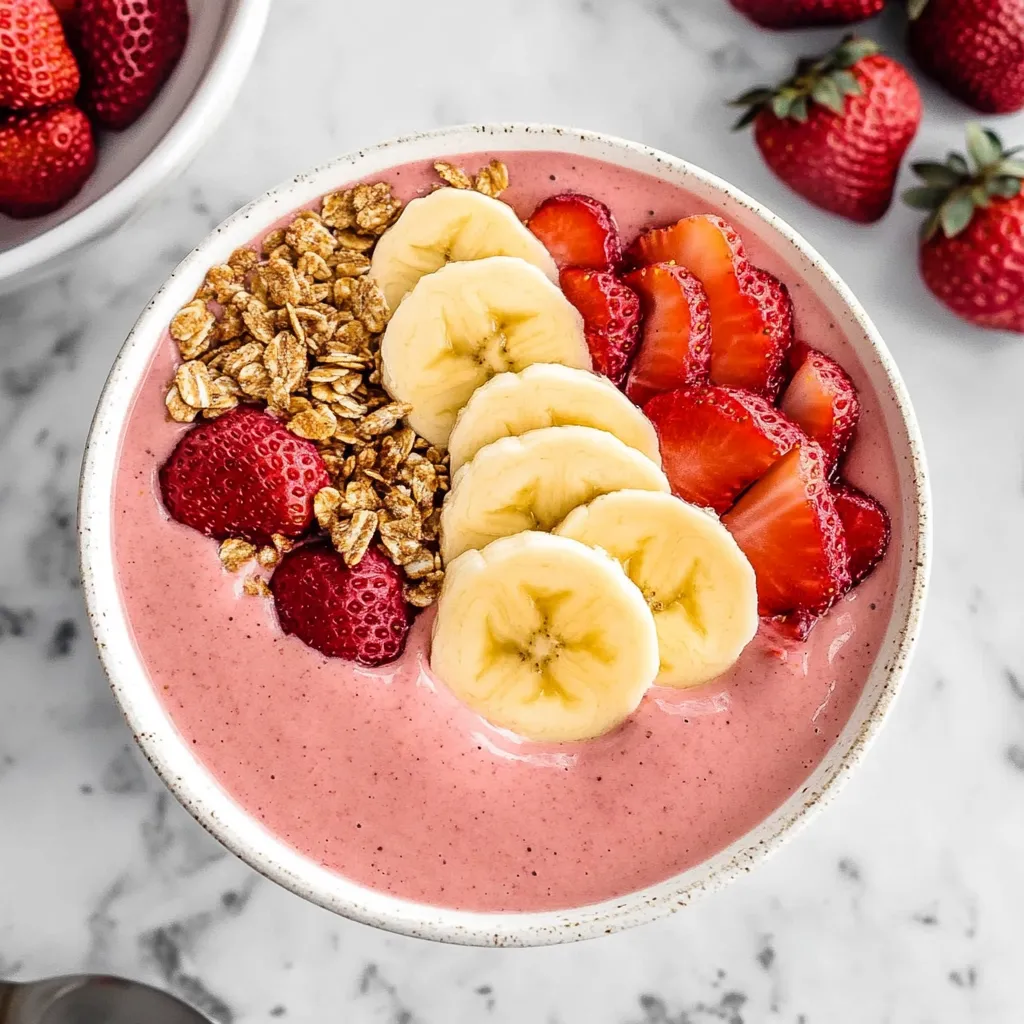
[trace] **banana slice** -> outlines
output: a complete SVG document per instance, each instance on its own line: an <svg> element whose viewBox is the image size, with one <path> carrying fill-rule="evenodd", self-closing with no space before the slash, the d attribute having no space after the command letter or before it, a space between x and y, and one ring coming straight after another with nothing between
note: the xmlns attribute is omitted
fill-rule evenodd
<svg viewBox="0 0 1024 1024"><path fill-rule="evenodd" d="M653 620L641 593L612 558L575 541L534 531L494 541L482 550L466 552L448 567L433 629L430 669L467 705L491 723L534 741L558 742L590 739L614 728L635 710L658 671L658 642Z"/></svg>
<svg viewBox="0 0 1024 1024"><path fill-rule="evenodd" d="M390 320L381 343L382 383L395 399L413 405L407 420L414 430L436 446L445 447L456 416L475 389L499 372L520 370L535 362L555 362L590 370L591 362L580 314L538 268L516 257L494 256L470 262L452 263L421 279Z"/></svg>
<svg viewBox="0 0 1024 1024"><path fill-rule="evenodd" d="M497 538L529 530L552 530L572 509L604 493L627 488L667 492L671 489L663 472L653 462L606 431L580 426L555 426L530 431L518 437L505 437L484 447L455 474L441 511L441 554L446 564L467 550L481 548Z"/></svg>
<svg viewBox="0 0 1024 1024"><path fill-rule="evenodd" d="M754 635L758 625L755 571L727 529L710 513L670 495L634 490L624 490L597 498L588 505L571 511L554 533L603 549L622 564L626 573L644 595L653 614L659 638L660 668L656 684L677 687L695 686L716 677L731 666Z"/></svg>
<svg viewBox="0 0 1024 1024"><path fill-rule="evenodd" d="M503 437L520 435L530 430L551 426L576 425L606 430L659 465L661 461L657 434L652 424L635 405L605 377L559 364L536 363L517 373L499 374L476 390L458 415L448 443L452 473L471 459L480 448Z"/></svg>
<svg viewBox="0 0 1024 1024"><path fill-rule="evenodd" d="M519 257L539 268L553 283L558 281L558 273L553 260L544 246L521 222L513 209L505 203L472 190L442 188L426 196L409 202L395 224L382 235L373 252L370 273L380 286L391 309L395 309L420 278L441 268L448 262L474 260L497 255Z"/></svg>

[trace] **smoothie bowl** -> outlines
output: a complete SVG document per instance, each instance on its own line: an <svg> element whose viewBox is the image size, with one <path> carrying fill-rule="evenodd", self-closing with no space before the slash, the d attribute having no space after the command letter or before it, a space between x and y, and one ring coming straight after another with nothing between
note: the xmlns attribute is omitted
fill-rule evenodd
<svg viewBox="0 0 1024 1024"><path fill-rule="evenodd" d="M263 196L229 219L185 259L140 317L106 384L86 451L80 505L83 576L94 633L115 693L147 757L188 810L225 845L266 876L339 914L407 934L463 943L525 946L604 934L675 910L760 861L837 788L877 731L908 666L926 586L929 528L923 452L909 401L882 340L844 284L790 228L732 187L683 161L622 140L547 126L461 127L395 141L342 158Z"/></svg>

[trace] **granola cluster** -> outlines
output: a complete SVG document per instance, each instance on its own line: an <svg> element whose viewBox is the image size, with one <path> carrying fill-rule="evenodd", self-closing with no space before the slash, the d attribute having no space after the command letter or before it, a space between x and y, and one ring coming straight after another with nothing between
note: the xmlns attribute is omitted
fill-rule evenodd
<svg viewBox="0 0 1024 1024"><path fill-rule="evenodd" d="M380 339L391 315L382 292L368 274L373 246L400 213L401 205L386 182L363 184L324 197L319 211L303 210L286 227L274 229L263 239L260 253L248 247L236 249L225 263L211 268L196 295L171 321L170 333L183 357L165 396L169 416L180 423L215 418L243 403L260 406L283 421L292 433L316 443L333 483L315 495L315 519L348 565L356 565L374 541L405 574L404 597L414 607L427 607L438 597L443 577L438 538L441 501L449 487L448 457L402 423L410 407L391 400L381 385ZM509 184L506 166L494 160L473 179L451 164L434 165L446 183L496 196ZM258 548L239 538L222 542L220 560L232 572L254 559L265 569L275 565L285 546ZM266 581L254 574L245 580L245 593L266 595Z"/></svg>

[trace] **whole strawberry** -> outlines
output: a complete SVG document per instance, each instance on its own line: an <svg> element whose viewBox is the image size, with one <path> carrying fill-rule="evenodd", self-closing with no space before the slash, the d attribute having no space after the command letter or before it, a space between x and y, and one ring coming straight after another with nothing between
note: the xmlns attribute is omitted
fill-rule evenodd
<svg viewBox="0 0 1024 1024"><path fill-rule="evenodd" d="M909 0L911 20L908 31L908 47L918 65L953 95L978 110L988 113L1006 113L1024 108L1024 0Z"/></svg>
<svg viewBox="0 0 1024 1024"><path fill-rule="evenodd" d="M78 15L79 44L83 57L83 80L82 103L97 123L112 129L123 129L136 120L148 107L180 58L188 35L189 19L186 0L80 0Z"/></svg>
<svg viewBox="0 0 1024 1024"><path fill-rule="evenodd" d="M306 644L331 657L339 657L368 666L376 666L392 660L402 652L411 621L409 608L403 599L401 574L389 560L374 548L368 549L356 565L347 567L342 556L325 543L303 546L286 555L272 576L270 584L280 624L285 633L295 635Z"/></svg>
<svg viewBox="0 0 1024 1024"><path fill-rule="evenodd" d="M257 544L270 544L275 533L293 538L305 533L312 523L314 494L330 483L324 462L314 444L291 433L276 418L250 407L240 407L193 428L184 435L158 474L165 506L173 519L214 538L240 537Z"/></svg>
<svg viewBox="0 0 1024 1024"><path fill-rule="evenodd" d="M881 12L886 0L729 0L733 7L761 26L771 28L790 28L848 24L869 18Z"/></svg>
<svg viewBox="0 0 1024 1024"><path fill-rule="evenodd" d="M74 196L91 173L96 163L96 150L89 121L83 113L70 103L46 109L0 117L0 212L19 219L38 216L58 208Z"/></svg>
<svg viewBox="0 0 1024 1024"><path fill-rule="evenodd" d="M72 99L79 88L79 69L66 42L60 19L48 0L0 0L0 107L15 110L35 109L64 103Z"/></svg>
<svg viewBox="0 0 1024 1024"><path fill-rule="evenodd" d="M801 58L792 77L775 88L757 88L736 99L735 105L749 107L734 127L741 128L753 121L756 142L770 168L794 190L818 206L858 222L869 223L881 218L890 205L901 160L921 121L921 96L912 78L899 63L880 54L878 46L870 40L850 36L820 59Z"/></svg>
<svg viewBox="0 0 1024 1024"><path fill-rule="evenodd" d="M945 164L927 162L911 165L926 184L905 191L904 200L913 207L931 211L923 227L919 260L922 276L929 289L955 313L978 326L1024 332L1024 195L1021 191L1024 161L1013 156L1019 150L1005 150L997 133L969 124L967 131L967 146L971 164L959 154L950 153Z"/></svg>

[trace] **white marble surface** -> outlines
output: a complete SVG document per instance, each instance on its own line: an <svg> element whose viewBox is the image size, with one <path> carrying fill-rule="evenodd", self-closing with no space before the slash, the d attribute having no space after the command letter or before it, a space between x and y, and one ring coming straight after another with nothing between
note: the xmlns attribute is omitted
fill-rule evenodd
<svg viewBox="0 0 1024 1024"><path fill-rule="evenodd" d="M990 1024L1022 1020L1018 980L1024 943L1024 587L1024 426L1019 397L1024 339L972 331L943 313L923 289L914 268L915 215L897 207L875 228L855 228L805 205L768 174L747 137L729 134L722 100L787 68L794 54L819 47L838 33L760 34L718 0L451 0L358 4L322 0L277 0L259 58L232 118L179 182L155 198L149 210L57 281L0 301L0 833L0 977L28 978L56 971L103 969L151 979L196 998L224 1021L299 1020L436 1024L484 1021L549 1024L754 1024L761 1021L815 1024ZM108 366L140 309L178 259L220 219L267 186L340 152L403 131L482 120L540 120L605 130L678 153L734 181L796 225L851 284L886 337L915 399L930 457L936 503L936 557L923 641L892 721L850 786L799 838L745 880L658 925L578 946L521 952L448 948L390 936L333 917L263 880L224 851L175 804L138 755L106 688L87 630L77 578L73 517L81 447ZM936 156L958 141L967 112L926 85L927 116L912 153ZM1024 117L1001 119L1005 135L1024 143ZM895 26L872 26L900 51Z"/></svg>

